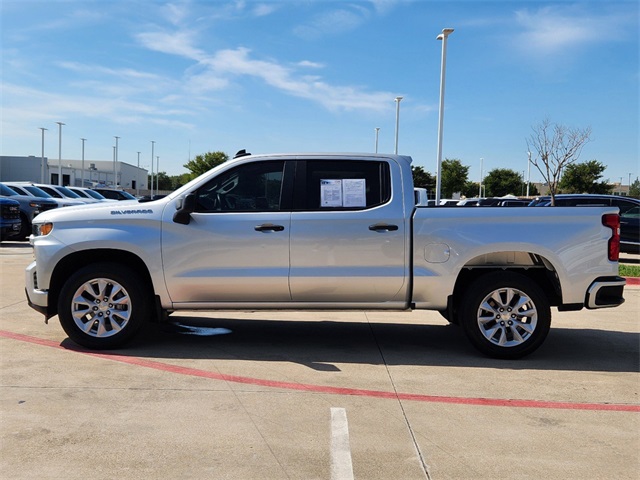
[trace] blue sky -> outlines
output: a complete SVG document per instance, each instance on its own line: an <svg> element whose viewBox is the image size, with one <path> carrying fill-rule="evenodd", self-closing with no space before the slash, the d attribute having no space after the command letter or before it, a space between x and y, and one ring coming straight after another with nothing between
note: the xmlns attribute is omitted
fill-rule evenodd
<svg viewBox="0 0 640 480"><path fill-rule="evenodd" d="M625 183L639 175L639 61L640 17L638 1L399 1L391 0L353 1L158 1L140 0L67 1L2 0L2 12L2 155L41 155L41 127L46 127L45 156L58 158L58 121L63 121L62 158L79 160L84 136L86 159L111 160L115 136L119 136L119 160L135 165L141 150L141 166L150 167L152 139L163 171L178 175L191 155L222 149L231 156L242 147L253 153L305 151L372 152L375 147L375 127L380 127L379 152L394 152L396 96L404 96L400 106L399 153L411 155L416 163L434 174L436 166L441 45L436 37L445 26L456 29L448 40L443 157L459 159L471 167L470 179L478 181L482 157L485 174L493 168L511 168L522 173L527 167L526 139L535 125L546 119L572 127L592 127L591 142L585 146L579 161L596 159L608 166L604 177ZM532 168L532 182L542 177Z"/></svg>

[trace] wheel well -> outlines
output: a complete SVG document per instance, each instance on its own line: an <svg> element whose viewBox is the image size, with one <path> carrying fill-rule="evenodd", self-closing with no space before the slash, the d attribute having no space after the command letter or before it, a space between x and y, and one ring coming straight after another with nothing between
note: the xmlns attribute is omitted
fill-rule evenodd
<svg viewBox="0 0 640 480"><path fill-rule="evenodd" d="M467 290L470 284L480 277L491 272L502 271L515 272L527 277L536 283L541 289L548 299L550 305L557 306L561 304L562 300L562 294L559 280L551 264L545 259L536 255L526 253L527 264L496 264L492 262L483 263L480 259L475 259L467 264L462 270L459 275L454 288L453 295L449 297L447 310L454 313L453 319L457 310L457 306L461 303L455 300L462 297ZM512 251L507 254L513 256Z"/></svg>
<svg viewBox="0 0 640 480"><path fill-rule="evenodd" d="M147 289L150 295L152 291L152 281L147 267L140 257L128 251L109 249L93 249L70 254L64 258L56 265L51 278L48 297L48 308L51 315L57 314L57 308L59 295L64 281L78 269L92 263L103 262L110 262L116 264L121 264L133 269L138 274L142 277L143 284L147 286Z"/></svg>

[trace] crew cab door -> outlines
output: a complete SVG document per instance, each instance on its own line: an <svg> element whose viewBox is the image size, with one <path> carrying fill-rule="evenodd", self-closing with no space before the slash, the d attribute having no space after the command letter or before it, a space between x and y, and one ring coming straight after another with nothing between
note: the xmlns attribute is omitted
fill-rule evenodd
<svg viewBox="0 0 640 480"><path fill-rule="evenodd" d="M408 264L406 257L408 228L406 224L399 165L390 160L311 159L297 161L293 209L291 220L290 287L293 302L329 303L344 304L398 302L406 302L406 291Z"/></svg>
<svg viewBox="0 0 640 480"><path fill-rule="evenodd" d="M288 281L289 260L290 212L287 204L290 200L284 187L285 161L246 162L221 173L196 190L196 206L187 225L177 223L165 218L163 225L162 252L166 286L173 303L246 302L290 302Z"/></svg>

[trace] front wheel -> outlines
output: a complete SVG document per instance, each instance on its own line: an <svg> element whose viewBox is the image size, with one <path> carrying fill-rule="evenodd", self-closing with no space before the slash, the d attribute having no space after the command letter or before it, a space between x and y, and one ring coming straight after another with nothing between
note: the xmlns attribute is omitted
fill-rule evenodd
<svg viewBox="0 0 640 480"><path fill-rule="evenodd" d="M494 358L513 359L525 356L536 350L544 341L550 329L551 317L549 301L538 285L524 275L510 272L494 272L477 278L470 286L466 294L459 298L462 302L459 319L467 337L476 348L483 353Z"/></svg>
<svg viewBox="0 0 640 480"><path fill-rule="evenodd" d="M111 349L120 347L133 338L143 324L149 319L151 301L142 281L136 272L124 266L104 263L97 263L86 266L75 273L66 281L61 290L58 302L58 314L62 327L73 341L85 347L93 349Z"/></svg>

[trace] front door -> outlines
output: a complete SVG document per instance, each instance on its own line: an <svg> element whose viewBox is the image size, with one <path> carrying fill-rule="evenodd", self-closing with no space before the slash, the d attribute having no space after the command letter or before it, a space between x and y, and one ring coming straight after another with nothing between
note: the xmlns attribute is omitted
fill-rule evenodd
<svg viewBox="0 0 640 480"><path fill-rule="evenodd" d="M165 280L172 302L178 303L243 302L290 302L288 281L289 265L290 212L282 204L284 161L246 163L222 172L196 191L196 208L188 225L164 221L162 245Z"/></svg>

